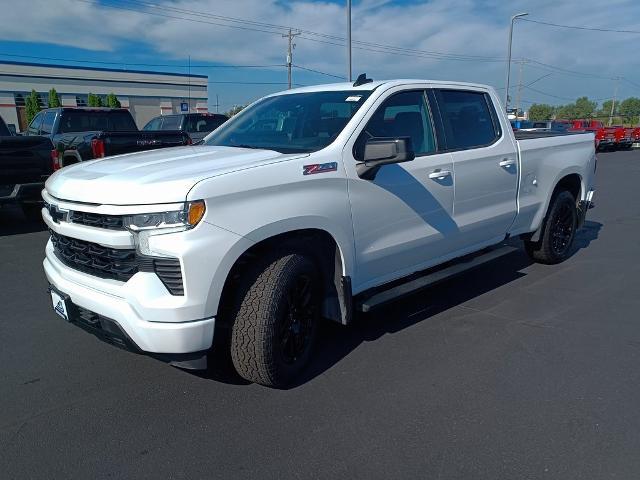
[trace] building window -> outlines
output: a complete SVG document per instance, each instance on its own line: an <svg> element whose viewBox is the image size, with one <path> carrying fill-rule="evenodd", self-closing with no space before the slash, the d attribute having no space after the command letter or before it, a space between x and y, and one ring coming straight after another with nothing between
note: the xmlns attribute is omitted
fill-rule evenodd
<svg viewBox="0 0 640 480"><path fill-rule="evenodd" d="M77 95L76 98L76 102L78 107L86 107L88 102L88 95Z"/></svg>
<svg viewBox="0 0 640 480"><path fill-rule="evenodd" d="M25 105L25 97L23 94L19 93L15 93L14 96L15 105L18 107L24 107Z"/></svg>

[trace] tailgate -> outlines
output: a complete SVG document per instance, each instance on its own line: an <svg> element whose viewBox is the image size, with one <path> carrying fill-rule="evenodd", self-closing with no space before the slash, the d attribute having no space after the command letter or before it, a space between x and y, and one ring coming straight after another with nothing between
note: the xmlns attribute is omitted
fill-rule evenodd
<svg viewBox="0 0 640 480"><path fill-rule="evenodd" d="M102 133L99 137L103 139L105 146L105 154L109 156L148 150L186 145L190 143L190 138L186 133L179 131L155 131L151 132L108 132Z"/></svg>

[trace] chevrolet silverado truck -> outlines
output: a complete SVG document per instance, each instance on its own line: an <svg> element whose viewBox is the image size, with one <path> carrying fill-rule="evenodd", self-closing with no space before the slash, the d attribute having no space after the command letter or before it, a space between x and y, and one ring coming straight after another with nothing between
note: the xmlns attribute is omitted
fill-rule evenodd
<svg viewBox="0 0 640 480"><path fill-rule="evenodd" d="M348 325L357 311L365 312L502 255L514 247L504 241L510 237L522 237L526 251L534 261L552 265L566 259L593 198L596 163L593 134L513 133L495 90L488 86L453 82L414 80L372 81L361 76L356 82L300 88L261 98L209 135L203 144L120 156L77 164L56 172L45 184L43 217L51 232L43 264L56 314L124 348L142 352L184 368L205 368L217 349L226 349L237 372L249 381L272 387L284 387L301 373L311 358L321 318Z"/></svg>
<svg viewBox="0 0 640 480"><path fill-rule="evenodd" d="M34 117L26 132L26 136L42 136L50 138L56 150L55 169L88 160L126 153L192 144L191 139L187 133L178 131L146 132L139 131L129 111L123 108L101 108L97 107L83 108L60 107L43 110Z"/></svg>
<svg viewBox="0 0 640 480"><path fill-rule="evenodd" d="M49 138L39 137L27 137L13 135L0 116L0 207L9 204L19 204L26 216L32 219L41 220L42 199L41 194L46 179L53 171L53 146Z"/></svg>

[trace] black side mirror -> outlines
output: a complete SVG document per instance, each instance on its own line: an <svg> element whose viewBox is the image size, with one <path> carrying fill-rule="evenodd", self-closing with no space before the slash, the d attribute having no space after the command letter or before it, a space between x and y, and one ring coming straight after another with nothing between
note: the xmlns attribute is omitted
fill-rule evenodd
<svg viewBox="0 0 640 480"><path fill-rule="evenodd" d="M410 137L402 137L398 138L372 138L367 141L364 148L363 161L356 165L357 172L360 178L369 180L373 180L380 167L384 165L406 162L415 159L415 154Z"/></svg>

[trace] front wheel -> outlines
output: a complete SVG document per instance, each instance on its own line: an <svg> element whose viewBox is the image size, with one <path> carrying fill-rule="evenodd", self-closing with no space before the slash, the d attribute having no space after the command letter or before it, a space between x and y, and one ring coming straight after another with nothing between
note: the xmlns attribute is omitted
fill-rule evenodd
<svg viewBox="0 0 640 480"><path fill-rule="evenodd" d="M239 289L239 297L232 312L231 355L234 366L239 375L252 382L271 387L284 387L299 375L309 361L316 337L319 316L320 280L313 261L302 255L294 254L274 255L251 273L247 275Z"/></svg>
<svg viewBox="0 0 640 480"><path fill-rule="evenodd" d="M542 226L543 230L541 239L537 242L525 241L525 250L534 261L545 264L557 264L569 258L571 248L574 240L577 227L577 213L576 202L572 194L567 191L559 191L552 199L548 214Z"/></svg>

